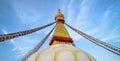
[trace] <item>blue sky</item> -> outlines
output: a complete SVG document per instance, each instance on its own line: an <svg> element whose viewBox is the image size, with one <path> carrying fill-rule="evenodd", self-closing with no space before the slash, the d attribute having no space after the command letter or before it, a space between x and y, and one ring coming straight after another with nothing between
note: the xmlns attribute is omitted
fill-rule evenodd
<svg viewBox="0 0 120 61"><path fill-rule="evenodd" d="M0 0L0 34L9 33L26 30L29 29L41 26L55 21L54 18L57 11L60 8L65 16L65 21L72 26L88 34L97 38L110 44L115 46L120 47L120 4L120 0ZM10 40L8 40L4 42L0 42L0 61L18 61L43 38L52 28L54 26L51 26L47 28L39 31L32 34L20 37ZM78 48L79 48L87 52L97 59L97 61L120 61L120 57L98 46L84 38L79 35L67 27L66 27ZM51 36L50 36L41 49L42 49L48 46L49 41L51 38Z"/></svg>

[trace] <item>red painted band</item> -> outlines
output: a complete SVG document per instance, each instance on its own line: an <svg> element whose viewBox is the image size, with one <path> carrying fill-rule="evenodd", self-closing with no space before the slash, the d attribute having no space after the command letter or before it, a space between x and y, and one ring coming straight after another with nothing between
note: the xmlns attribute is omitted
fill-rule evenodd
<svg viewBox="0 0 120 61"><path fill-rule="evenodd" d="M69 38L57 36L53 36L49 44L49 45L53 45L52 44L54 41L55 40L67 42L71 42L72 43L73 42L72 38Z"/></svg>

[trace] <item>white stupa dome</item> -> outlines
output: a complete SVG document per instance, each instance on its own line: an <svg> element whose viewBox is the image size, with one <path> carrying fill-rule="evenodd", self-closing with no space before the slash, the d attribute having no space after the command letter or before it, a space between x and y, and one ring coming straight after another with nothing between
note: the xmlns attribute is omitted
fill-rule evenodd
<svg viewBox="0 0 120 61"><path fill-rule="evenodd" d="M42 50L35 53L28 58L27 61L96 61L94 58L87 53L82 50L79 49L71 45L63 44L55 44L57 45L52 45Z"/></svg>

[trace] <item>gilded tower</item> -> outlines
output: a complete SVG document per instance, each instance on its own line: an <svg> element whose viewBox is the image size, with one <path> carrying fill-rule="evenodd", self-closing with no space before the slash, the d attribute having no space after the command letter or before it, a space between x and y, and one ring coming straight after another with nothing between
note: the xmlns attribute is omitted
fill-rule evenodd
<svg viewBox="0 0 120 61"><path fill-rule="evenodd" d="M48 47L35 53L28 58L27 61L97 61L93 58L95 57L93 57L84 51L80 49L75 47L75 46L72 45L73 41L69 34L64 25L65 19L64 21L64 16L60 11L59 9L55 17L56 23L56 27L54 31L53 35L51 39Z"/></svg>

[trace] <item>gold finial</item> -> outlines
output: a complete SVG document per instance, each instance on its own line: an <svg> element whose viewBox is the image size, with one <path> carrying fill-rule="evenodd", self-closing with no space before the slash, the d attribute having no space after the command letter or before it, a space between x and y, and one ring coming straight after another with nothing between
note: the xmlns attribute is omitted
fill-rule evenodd
<svg viewBox="0 0 120 61"><path fill-rule="evenodd" d="M58 11L55 17L56 22L60 22L59 21L61 22L61 20L63 24L64 22L64 16L61 12L59 8Z"/></svg>
<svg viewBox="0 0 120 61"><path fill-rule="evenodd" d="M58 11L60 13L61 13L59 8Z"/></svg>
<svg viewBox="0 0 120 61"><path fill-rule="evenodd" d="M64 17L64 15L62 14L60 9L58 9L58 14L57 12L56 16L60 16Z"/></svg>

